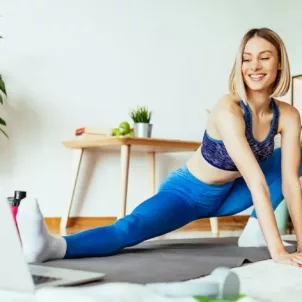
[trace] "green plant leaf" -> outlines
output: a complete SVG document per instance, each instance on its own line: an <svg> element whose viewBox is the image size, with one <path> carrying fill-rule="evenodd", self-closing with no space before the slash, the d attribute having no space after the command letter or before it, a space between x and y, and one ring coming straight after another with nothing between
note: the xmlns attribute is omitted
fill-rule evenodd
<svg viewBox="0 0 302 302"><path fill-rule="evenodd" d="M0 95L0 103L3 104L3 98L1 94Z"/></svg>
<svg viewBox="0 0 302 302"><path fill-rule="evenodd" d="M8 138L9 138L5 131L4 130L0 128L0 132L1 132Z"/></svg>
<svg viewBox="0 0 302 302"><path fill-rule="evenodd" d="M0 89L7 97L7 94L5 84L3 80L1 74L0 77Z"/></svg>
<svg viewBox="0 0 302 302"><path fill-rule="evenodd" d="M6 126L6 122L1 118L0 119L0 124L4 126Z"/></svg>
<svg viewBox="0 0 302 302"><path fill-rule="evenodd" d="M247 295L241 294L236 301L235 300L231 300L217 299L212 299L199 296L193 296L193 298L194 298L199 302L235 302L238 301L239 302L241 298L248 297L246 296Z"/></svg>
<svg viewBox="0 0 302 302"><path fill-rule="evenodd" d="M134 109L130 111L130 116L132 119L134 123L150 123L151 117L151 111L149 111L147 107L137 107L137 109Z"/></svg>

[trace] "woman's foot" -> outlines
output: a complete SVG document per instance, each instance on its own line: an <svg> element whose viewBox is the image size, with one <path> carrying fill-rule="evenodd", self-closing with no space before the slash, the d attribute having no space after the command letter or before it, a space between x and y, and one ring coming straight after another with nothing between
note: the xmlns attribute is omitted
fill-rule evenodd
<svg viewBox="0 0 302 302"><path fill-rule="evenodd" d="M66 252L66 242L64 238L51 235L48 231L38 204L36 199L26 198L22 200L18 210L17 220L19 231L26 260L29 263L40 263L49 260L58 259L62 259Z"/></svg>
<svg viewBox="0 0 302 302"><path fill-rule="evenodd" d="M259 224L258 219L254 218L255 217L250 217L247 224L238 240L238 246L241 247L262 247L267 246L265 239L262 232ZM292 244L282 241L284 246L292 246Z"/></svg>

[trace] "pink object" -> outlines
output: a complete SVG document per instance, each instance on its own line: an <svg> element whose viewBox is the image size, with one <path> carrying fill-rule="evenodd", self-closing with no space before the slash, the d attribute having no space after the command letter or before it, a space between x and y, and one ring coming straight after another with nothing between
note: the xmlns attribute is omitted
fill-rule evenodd
<svg viewBox="0 0 302 302"><path fill-rule="evenodd" d="M11 210L15 224L15 225L17 229L18 234L20 239L21 240L20 236L19 231L17 220L17 216L16 218L18 211L18 207L16 206L11 206Z"/></svg>
<svg viewBox="0 0 302 302"><path fill-rule="evenodd" d="M21 238L19 230L17 221L18 207L20 204L21 200L25 198L27 194L26 195L26 191L21 191L17 190L15 191L14 192L14 197L8 197L7 199L10 205L12 214L14 221L21 243L22 244Z"/></svg>

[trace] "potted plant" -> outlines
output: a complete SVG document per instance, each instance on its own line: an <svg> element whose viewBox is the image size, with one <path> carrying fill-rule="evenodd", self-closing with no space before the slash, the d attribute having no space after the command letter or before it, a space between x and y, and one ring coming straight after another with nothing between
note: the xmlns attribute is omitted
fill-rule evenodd
<svg viewBox="0 0 302 302"><path fill-rule="evenodd" d="M7 96L5 84L3 80L1 74L0 77L0 102L2 106L3 104L3 98L2 93L6 96ZM8 136L6 132L2 128L2 126L6 126L6 124L5 120L3 120L0 116L0 132L8 138Z"/></svg>
<svg viewBox="0 0 302 302"><path fill-rule="evenodd" d="M133 127L134 129L134 133L135 137L151 137L152 133L152 126L154 126L150 123L151 119L152 113L147 107L140 107L140 106L130 111L130 116L134 123Z"/></svg>

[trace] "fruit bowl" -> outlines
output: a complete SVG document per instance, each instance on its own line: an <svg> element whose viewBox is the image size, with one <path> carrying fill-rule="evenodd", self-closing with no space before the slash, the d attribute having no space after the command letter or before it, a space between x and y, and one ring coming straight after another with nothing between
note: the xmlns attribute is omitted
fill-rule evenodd
<svg viewBox="0 0 302 302"><path fill-rule="evenodd" d="M134 137L134 128L131 128L130 124L128 122L124 121L120 123L118 128L113 128L112 131L112 136L125 136Z"/></svg>

